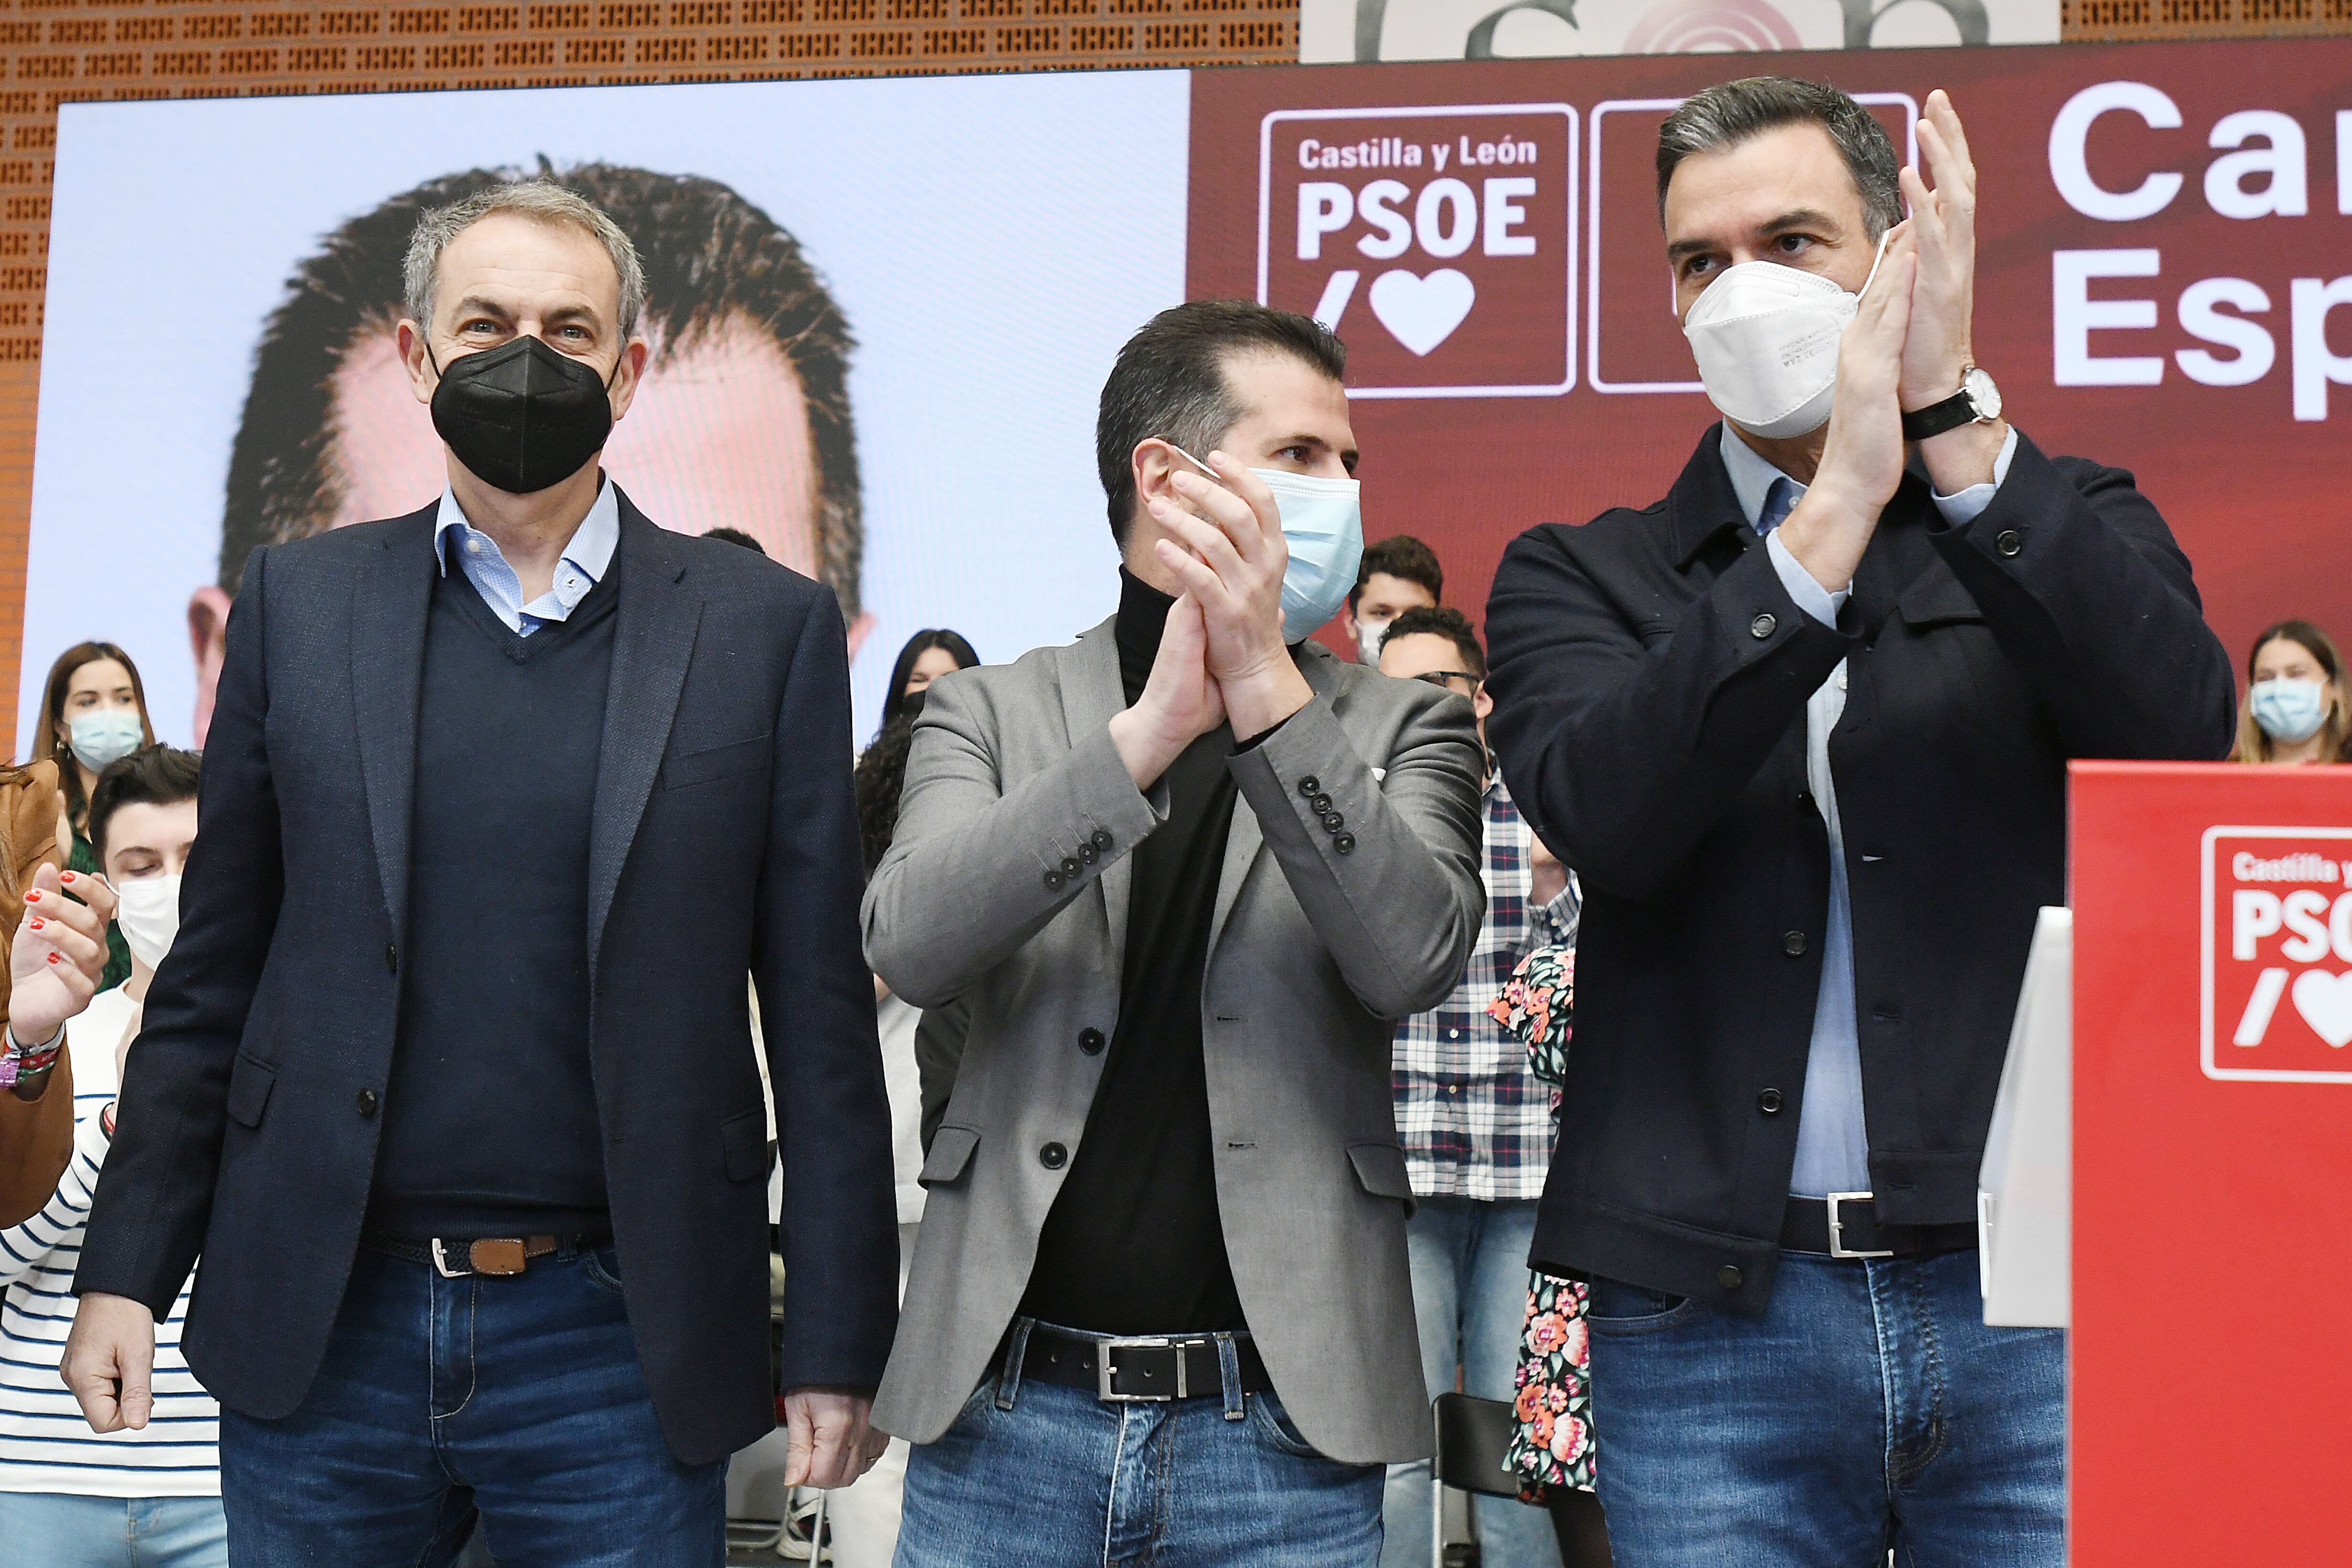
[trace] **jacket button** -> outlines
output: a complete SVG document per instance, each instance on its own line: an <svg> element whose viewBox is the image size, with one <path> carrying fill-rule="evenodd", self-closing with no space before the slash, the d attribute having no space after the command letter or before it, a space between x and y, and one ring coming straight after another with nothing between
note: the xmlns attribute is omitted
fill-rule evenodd
<svg viewBox="0 0 2352 1568"><path fill-rule="evenodd" d="M1049 890L1057 891L1063 886L1065 879L1062 873L1055 870L1048 870L1045 874L1045 883Z"/></svg>
<svg viewBox="0 0 2352 1568"><path fill-rule="evenodd" d="M1333 803L1328 794L1317 794L1308 800L1309 810L1318 816L1332 810Z"/></svg>
<svg viewBox="0 0 2352 1568"><path fill-rule="evenodd" d="M1807 949L1807 936L1801 931L1792 930L1784 934L1782 944L1784 952L1792 958L1801 956Z"/></svg>
<svg viewBox="0 0 2352 1568"><path fill-rule="evenodd" d="M2014 529L2005 529L1995 537L1995 548L1999 554L2005 558L2014 558L2021 552L2023 541L2021 533Z"/></svg>
<svg viewBox="0 0 2352 1568"><path fill-rule="evenodd" d="M1338 834L1334 841L1334 849L1337 853L1344 856L1351 853L1356 845L1356 841L1353 835L1343 831Z"/></svg>
<svg viewBox="0 0 2352 1568"><path fill-rule="evenodd" d="M1038 1156L1042 1166L1050 1170L1058 1170L1066 1165L1067 1160L1067 1152L1065 1146L1057 1142L1049 1142L1041 1148Z"/></svg>
<svg viewBox="0 0 2352 1568"><path fill-rule="evenodd" d="M1066 857L1060 862L1060 870L1066 878L1076 879L1082 869L1081 863L1076 857Z"/></svg>
<svg viewBox="0 0 2352 1568"><path fill-rule="evenodd" d="M1076 1040L1082 1051L1089 1055L1100 1054L1107 1045L1106 1036L1097 1029L1089 1027L1081 1030Z"/></svg>
<svg viewBox="0 0 2352 1568"><path fill-rule="evenodd" d="M1800 790L1795 797L1795 805L1801 810L1809 810L1814 807L1814 799L1809 790Z"/></svg>
<svg viewBox="0 0 2352 1568"><path fill-rule="evenodd" d="M1759 613L1752 621L1749 629L1752 637L1759 640L1769 639L1777 628L1777 620L1771 613Z"/></svg>
<svg viewBox="0 0 2352 1568"><path fill-rule="evenodd" d="M1344 815L1332 810L1323 815L1320 822L1327 831L1337 833L1345 826Z"/></svg>
<svg viewBox="0 0 2352 1568"><path fill-rule="evenodd" d="M1766 1115L1776 1115L1783 1109L1784 1100L1781 1092L1774 1088L1767 1088L1759 1093L1757 1102L1758 1111Z"/></svg>
<svg viewBox="0 0 2352 1568"><path fill-rule="evenodd" d="M1090 841L1079 846L1079 856L1086 862L1091 865L1098 857L1098 852Z"/></svg>
<svg viewBox="0 0 2352 1568"><path fill-rule="evenodd" d="M1108 852L1113 845L1113 839L1107 830L1097 828L1093 833L1089 841L1093 848L1099 852Z"/></svg>
<svg viewBox="0 0 2352 1568"><path fill-rule="evenodd" d="M1720 1287L1727 1291L1734 1291L1739 1288L1744 1277L1741 1270L1734 1264L1725 1264L1717 1270L1716 1277Z"/></svg>
<svg viewBox="0 0 2352 1568"><path fill-rule="evenodd" d="M387 943L384 954L388 970L395 975L398 971L398 951L396 944Z"/></svg>
<svg viewBox="0 0 2352 1568"><path fill-rule="evenodd" d="M1297 787L1300 794L1310 799L1322 792L1318 777L1308 775L1299 780Z"/></svg>
<svg viewBox="0 0 2352 1568"><path fill-rule="evenodd" d="M362 1088L356 1093L355 1102L357 1112L362 1118L373 1119L376 1114L379 1104L379 1093L371 1088Z"/></svg>

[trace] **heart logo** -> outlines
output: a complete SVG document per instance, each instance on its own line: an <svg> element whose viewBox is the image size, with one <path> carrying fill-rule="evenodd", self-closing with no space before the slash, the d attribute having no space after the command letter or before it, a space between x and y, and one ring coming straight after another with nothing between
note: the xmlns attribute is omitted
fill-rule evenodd
<svg viewBox="0 0 2352 1568"><path fill-rule="evenodd" d="M2299 975L2291 988L2295 1009L2314 1030L2332 1047L2340 1049L2352 1042L2352 972L2336 976L2316 968Z"/></svg>
<svg viewBox="0 0 2352 1568"><path fill-rule="evenodd" d="M1426 356L1454 332L1475 305L1476 290L1471 279L1458 269L1440 268L1423 277L1402 268L1385 272L1372 281L1368 299L1376 317L1396 340L1416 356Z"/></svg>

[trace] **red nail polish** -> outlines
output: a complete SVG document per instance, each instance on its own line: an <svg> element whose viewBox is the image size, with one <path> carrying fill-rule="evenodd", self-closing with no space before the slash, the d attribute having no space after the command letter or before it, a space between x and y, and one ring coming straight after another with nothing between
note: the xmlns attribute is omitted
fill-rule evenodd
<svg viewBox="0 0 2352 1568"><path fill-rule="evenodd" d="M60 959L58 955L53 952L47 956L47 962L53 965L59 963Z"/></svg>
<svg viewBox="0 0 2352 1568"><path fill-rule="evenodd" d="M42 896L38 889L26 893L25 898L27 903L37 902Z"/></svg>
<svg viewBox="0 0 2352 1568"><path fill-rule="evenodd" d="M61 876L61 883L70 883L76 880L77 873L70 872L65 872Z"/></svg>
<svg viewBox="0 0 2352 1568"><path fill-rule="evenodd" d="M37 931L45 928L45 922L37 917L32 917L29 921L30 929Z"/></svg>

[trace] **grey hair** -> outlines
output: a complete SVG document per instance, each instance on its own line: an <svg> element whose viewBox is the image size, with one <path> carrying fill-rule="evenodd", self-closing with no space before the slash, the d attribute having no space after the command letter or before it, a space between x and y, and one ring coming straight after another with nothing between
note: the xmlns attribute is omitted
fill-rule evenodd
<svg viewBox="0 0 2352 1568"><path fill-rule="evenodd" d="M1863 204L1867 238L1874 243L1903 217L1898 157L1883 125L1850 96L1832 86L1785 77L1754 77L1719 84L1685 99L1661 125L1656 155L1657 194L1662 223L1670 180L1680 162L1691 154L1726 152L1767 131L1791 124L1816 123L1829 135L1853 179Z"/></svg>
<svg viewBox="0 0 2352 1568"><path fill-rule="evenodd" d="M586 232L600 243L612 261L619 281L619 333L625 341L635 333L646 298L645 273L637 252L630 238L605 213L576 193L543 177L501 183L428 212L419 220L410 240L404 264L404 310L421 328L430 329L440 260L448 245L471 225L496 213L514 213L546 223L567 225Z"/></svg>

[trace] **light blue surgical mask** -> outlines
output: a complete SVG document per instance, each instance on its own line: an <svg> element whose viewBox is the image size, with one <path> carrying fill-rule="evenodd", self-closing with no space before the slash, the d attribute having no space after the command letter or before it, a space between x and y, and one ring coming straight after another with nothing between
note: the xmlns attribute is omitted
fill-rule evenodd
<svg viewBox="0 0 2352 1568"><path fill-rule="evenodd" d="M2307 739L2318 730L2326 716L2324 689L2320 683L2281 677L2252 684L2248 702L2257 725L2274 741L2294 745Z"/></svg>
<svg viewBox="0 0 2352 1568"><path fill-rule="evenodd" d="M1267 484L1276 501L1288 555L1282 590L1283 635L1286 644L1299 643L1332 619L1355 586L1363 549L1359 482L1262 468L1251 471ZM1218 478L1206 464L1174 447L1213 479Z"/></svg>
<svg viewBox="0 0 2352 1568"><path fill-rule="evenodd" d="M71 750L82 765L96 772L138 749L144 742L142 723L137 710L115 707L87 711L72 717L68 724L68 740Z"/></svg>

